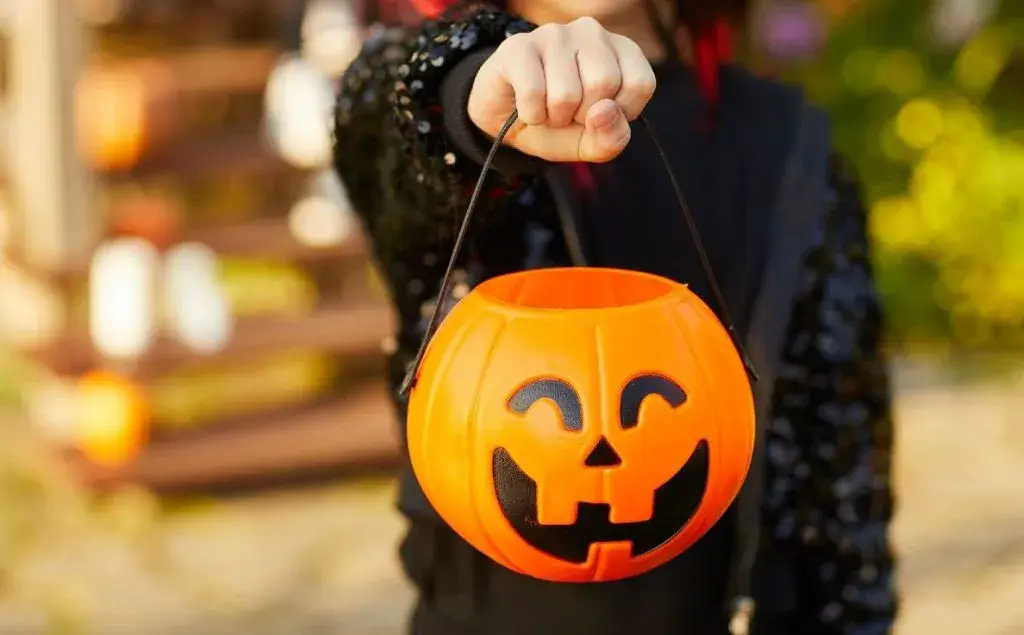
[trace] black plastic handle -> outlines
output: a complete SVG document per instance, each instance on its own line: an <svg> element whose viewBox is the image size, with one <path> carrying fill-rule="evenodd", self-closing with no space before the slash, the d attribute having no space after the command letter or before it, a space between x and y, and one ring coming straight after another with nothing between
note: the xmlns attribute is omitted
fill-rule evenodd
<svg viewBox="0 0 1024 635"><path fill-rule="evenodd" d="M438 297L416 356L408 370L399 389L399 398L406 399L414 384L428 344L436 329L441 317L441 309L451 291L452 277L468 231L474 211L495 156L505 137L518 118L518 112L514 111L496 136L493 144L484 162L475 188L467 206L439 292ZM685 218L705 275L718 304L724 324L752 382L757 382L758 375L738 335L699 234L695 221L671 166L668 156L652 126L644 116L640 115L639 119L645 127L654 144L672 185L679 207Z"/></svg>

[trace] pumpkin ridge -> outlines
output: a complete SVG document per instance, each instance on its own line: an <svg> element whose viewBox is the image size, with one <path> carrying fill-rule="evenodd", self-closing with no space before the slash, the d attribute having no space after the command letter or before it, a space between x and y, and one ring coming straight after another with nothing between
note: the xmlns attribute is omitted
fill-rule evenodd
<svg viewBox="0 0 1024 635"><path fill-rule="evenodd" d="M466 441L467 460L469 464L468 473L473 476L477 468L476 454L478 434L480 403L480 390L484 380L484 373L480 373L474 391L475 396L469 415L469 424L467 428ZM498 554L511 569L520 574L525 574L507 554L500 549L487 530L480 521L480 506L477 497L477 488L472 484L476 481L471 480L469 488L469 504L473 513L472 517L477 525L479 532L490 546L494 553ZM516 318L503 315L499 315L502 325L496 333L484 358L483 369L487 369L495 352L503 338ZM489 465L491 459L491 453L487 451L486 456Z"/></svg>
<svg viewBox="0 0 1024 635"><path fill-rule="evenodd" d="M712 398L707 400L714 412L716 423L714 429L718 430L719 438L713 443L709 443L709 474L708 483L714 485L713 490L705 492L705 497L712 496L717 497L721 495L723 488L723 484L720 478L716 478L724 461L723 457L724 445L721 441L723 425L729 425L724 419L718 402ZM683 307L693 308L688 304L680 302L669 315L667 319L677 325L679 336L683 341L684 346L692 351L688 341L695 336L681 312ZM718 394L718 383L702 364L695 364L707 394ZM704 517L697 533L704 533L720 521L725 514L724 510L718 518ZM715 315L711 309L702 303L697 308L703 309L712 316ZM738 493L731 497L730 506ZM697 353L692 352L695 358Z"/></svg>
<svg viewBox="0 0 1024 635"><path fill-rule="evenodd" d="M447 371L456 358L460 348L475 329L482 324L478 321L464 321L452 337L452 345L442 353L442 357L437 366L436 375ZM426 417L420 431L419 446L419 456L428 457L431 453L429 447L432 436L431 430L435 417L433 413L438 392L430 391L427 395L427 400L423 407ZM426 460L423 466L426 478L417 477L429 500L432 495L428 483L434 483L438 480L432 468L434 461Z"/></svg>
<svg viewBox="0 0 1024 635"><path fill-rule="evenodd" d="M691 355L696 356L689 343L689 339L693 334L680 312L681 308L688 305L680 301L665 317L670 326L676 326L673 330L684 348L691 351ZM705 498L717 496L721 488L720 483L712 476L721 458L721 450L718 442L712 444L708 439L708 482L706 486ZM706 395L713 385L709 381L708 376L704 369L702 364L695 364L699 371L699 375ZM698 516L701 522L698 528L698 533L702 533L711 526L706 518ZM687 530L686 526L681 530Z"/></svg>

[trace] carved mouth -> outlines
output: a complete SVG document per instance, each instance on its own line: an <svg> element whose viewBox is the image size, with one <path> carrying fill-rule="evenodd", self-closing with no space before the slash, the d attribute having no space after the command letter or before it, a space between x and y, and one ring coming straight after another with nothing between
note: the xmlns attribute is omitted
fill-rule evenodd
<svg viewBox="0 0 1024 635"><path fill-rule="evenodd" d="M701 440L688 460L673 477L654 491L653 515L649 520L629 523L612 523L609 519L610 505L579 502L576 522L570 525L541 525L538 520L536 482L525 473L504 448L495 449L492 459L492 472L498 501L503 514L522 539L534 548L566 561L581 564L587 561L591 543L630 542L632 556L637 557L656 549L668 541L683 529L699 508L705 493L709 474L708 443Z"/></svg>

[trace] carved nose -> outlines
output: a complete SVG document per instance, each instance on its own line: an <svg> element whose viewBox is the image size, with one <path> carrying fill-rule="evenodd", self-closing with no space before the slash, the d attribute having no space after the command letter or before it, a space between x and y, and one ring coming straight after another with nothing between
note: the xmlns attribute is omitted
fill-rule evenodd
<svg viewBox="0 0 1024 635"><path fill-rule="evenodd" d="M584 464L588 467L600 467L604 468L620 466L622 462L620 457L615 451L605 437L601 437L600 441L596 445L586 459Z"/></svg>

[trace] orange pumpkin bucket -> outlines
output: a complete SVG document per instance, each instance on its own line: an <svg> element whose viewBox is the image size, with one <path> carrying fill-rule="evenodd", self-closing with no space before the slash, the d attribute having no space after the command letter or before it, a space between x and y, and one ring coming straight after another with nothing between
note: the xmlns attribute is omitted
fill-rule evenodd
<svg viewBox="0 0 1024 635"><path fill-rule="evenodd" d="M755 432L752 394L746 372L730 338L711 310L684 286L656 276L622 270L575 268L516 273L484 282L454 307L432 338L408 404L408 444L412 465L427 497L444 520L477 549L508 568L542 579L561 581L611 580L640 574L674 558L700 538L726 511L743 483L752 456Z"/></svg>
<svg viewBox="0 0 1024 635"><path fill-rule="evenodd" d="M703 301L683 285L658 276L625 270L582 267L534 270L502 276L483 282L456 304L435 331L432 325L408 381L408 450L415 475L434 509L463 539L501 565L525 575L556 582L606 581L637 576L673 559L701 538L725 513L741 489L753 456L756 430L752 389L736 339ZM440 295L444 298L451 276L447 276ZM470 220L468 212L456 251Z"/></svg>

